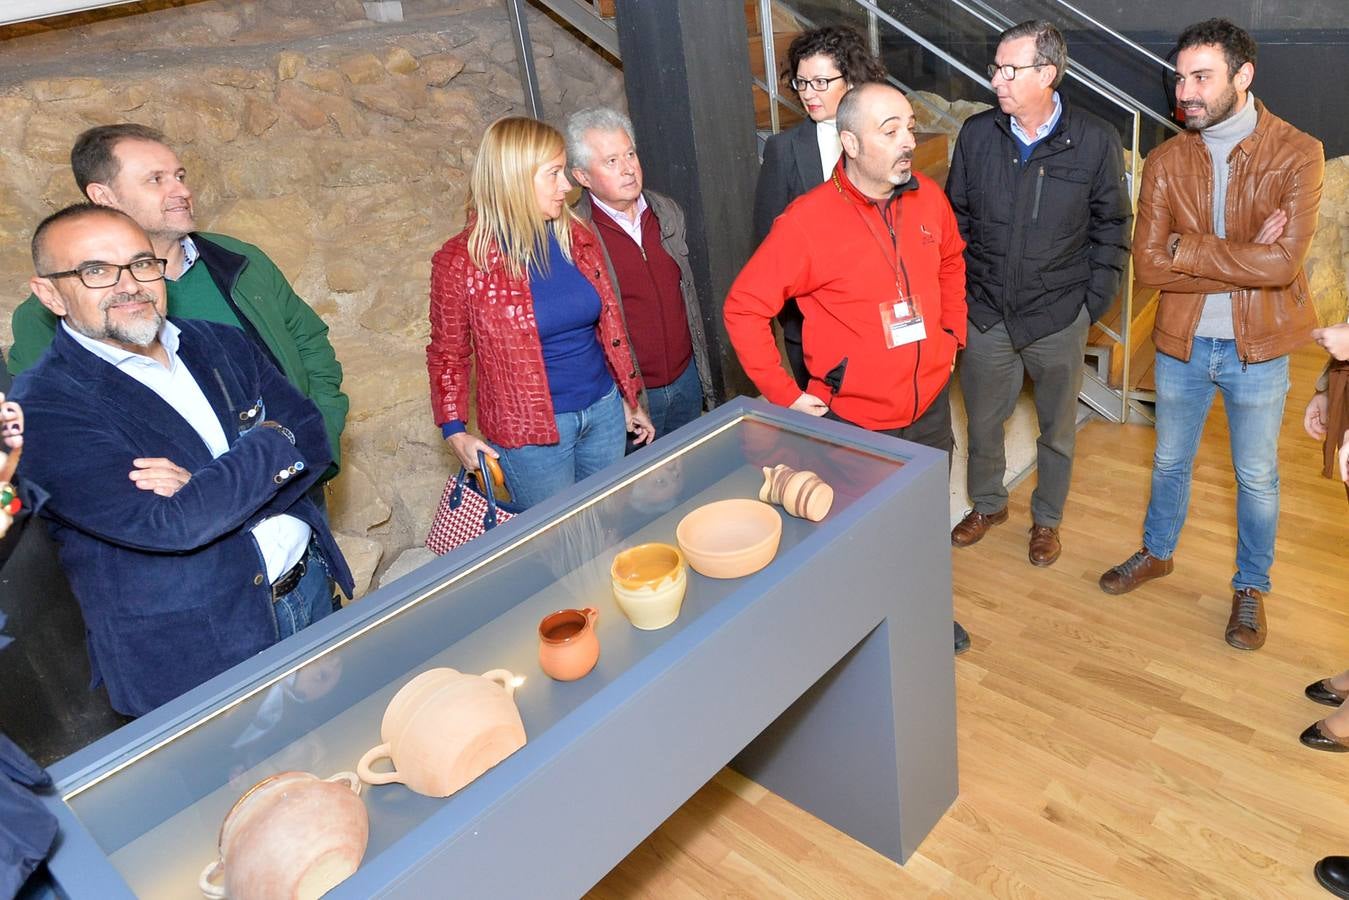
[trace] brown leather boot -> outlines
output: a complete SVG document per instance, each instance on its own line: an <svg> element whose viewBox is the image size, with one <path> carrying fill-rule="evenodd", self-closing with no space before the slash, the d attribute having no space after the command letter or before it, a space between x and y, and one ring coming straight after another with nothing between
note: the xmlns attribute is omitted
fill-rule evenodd
<svg viewBox="0 0 1349 900"><path fill-rule="evenodd" d="M1005 506L1003 509L991 514L985 514L972 510L952 529L951 536L952 545L958 547L965 547L976 543L981 540L990 528L1004 522L1008 519L1008 511Z"/></svg>
<svg viewBox="0 0 1349 900"><path fill-rule="evenodd" d="M1154 556L1144 547L1134 554L1129 559L1105 572L1099 579L1099 586L1104 592L1117 595L1129 592L1150 580L1170 574L1173 570L1173 559L1160 559Z"/></svg>
<svg viewBox="0 0 1349 900"><path fill-rule="evenodd" d="M1044 567L1051 565L1059 558L1061 551L1061 545L1058 534L1058 527L1053 527L1033 524L1030 531L1028 558L1031 563L1037 566Z"/></svg>
<svg viewBox="0 0 1349 900"><path fill-rule="evenodd" d="M1261 591L1251 588L1243 588L1234 592L1230 616L1225 632L1225 638L1228 644L1237 649L1246 650L1256 650L1264 645L1267 635L1267 627Z"/></svg>

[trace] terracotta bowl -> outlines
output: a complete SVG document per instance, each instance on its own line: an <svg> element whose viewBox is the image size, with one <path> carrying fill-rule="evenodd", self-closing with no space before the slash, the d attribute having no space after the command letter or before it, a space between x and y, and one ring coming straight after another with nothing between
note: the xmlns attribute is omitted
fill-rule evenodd
<svg viewBox="0 0 1349 900"><path fill-rule="evenodd" d="M778 548L782 529L782 521L778 512L766 503L750 499L729 499L704 505L685 516L676 527L676 538L690 566L699 573L712 578L734 578L746 576L766 566L774 557Z"/></svg>

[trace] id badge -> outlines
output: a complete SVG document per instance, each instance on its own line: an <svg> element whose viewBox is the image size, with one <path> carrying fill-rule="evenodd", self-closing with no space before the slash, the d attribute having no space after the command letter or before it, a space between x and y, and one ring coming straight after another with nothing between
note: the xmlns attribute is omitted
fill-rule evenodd
<svg viewBox="0 0 1349 900"><path fill-rule="evenodd" d="M892 349L924 339L926 335L920 299L915 295L899 297L881 304L879 308L887 349Z"/></svg>

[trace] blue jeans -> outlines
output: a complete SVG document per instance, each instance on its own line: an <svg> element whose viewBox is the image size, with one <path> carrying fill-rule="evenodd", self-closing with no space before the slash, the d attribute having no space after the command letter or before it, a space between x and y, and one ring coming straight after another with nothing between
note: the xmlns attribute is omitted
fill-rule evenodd
<svg viewBox="0 0 1349 900"><path fill-rule="evenodd" d="M520 508L532 506L586 477L621 459L624 454L626 427L622 401L615 385L604 397L580 411L554 414L560 439L554 444L504 448L495 445L513 506Z"/></svg>
<svg viewBox="0 0 1349 900"><path fill-rule="evenodd" d="M649 414L655 430L655 437L659 438L698 418L702 414L703 398L701 383L695 362L691 359L683 373L667 386L645 389Z"/></svg>
<svg viewBox="0 0 1349 900"><path fill-rule="evenodd" d="M284 639L333 612L337 607L329 572L320 552L311 544L306 556L307 571L293 590L274 601L274 607L278 628L278 639Z"/></svg>
<svg viewBox="0 0 1349 900"><path fill-rule="evenodd" d="M1188 509L1192 466L1215 391L1221 391L1229 427L1230 448L1237 482L1237 569L1231 587L1269 591L1279 507L1278 442L1286 396L1290 388L1287 356L1244 366L1236 354L1235 341L1195 337L1189 363L1158 351L1155 368L1157 395L1156 445L1149 506L1144 525L1144 545L1151 554L1164 560L1172 556Z"/></svg>

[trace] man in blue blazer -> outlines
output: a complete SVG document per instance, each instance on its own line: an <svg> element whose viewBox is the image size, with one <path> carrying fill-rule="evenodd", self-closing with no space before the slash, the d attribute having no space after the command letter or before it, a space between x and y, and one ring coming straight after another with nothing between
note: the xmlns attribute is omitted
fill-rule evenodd
<svg viewBox="0 0 1349 900"><path fill-rule="evenodd" d="M94 684L106 683L112 707L128 715L142 715L334 610L333 579L350 595L352 576L320 512L305 493L332 461L322 415L238 329L207 322L166 319L165 260L156 258L148 236L131 218L107 207L80 203L44 219L34 234L32 291L62 322L48 352L15 382L13 398L24 405L27 423L21 476L46 495L40 503L85 620Z"/></svg>

